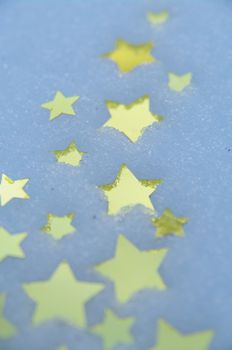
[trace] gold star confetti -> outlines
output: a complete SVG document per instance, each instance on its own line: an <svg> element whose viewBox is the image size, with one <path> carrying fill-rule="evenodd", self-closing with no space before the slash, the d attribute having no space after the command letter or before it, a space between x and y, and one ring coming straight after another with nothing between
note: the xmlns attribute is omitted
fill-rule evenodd
<svg viewBox="0 0 232 350"><path fill-rule="evenodd" d="M148 20L151 24L156 25L162 24L166 22L169 16L169 12L167 11L163 11L156 13L158 12L149 11L147 14L147 18Z"/></svg>
<svg viewBox="0 0 232 350"><path fill-rule="evenodd" d="M72 233L76 231L75 227L71 224L74 218L74 214L72 213L60 217L50 213L48 215L48 220L46 225L42 227L42 231L52 236L55 240L59 240L63 238L63 237Z"/></svg>
<svg viewBox="0 0 232 350"><path fill-rule="evenodd" d="M127 105L118 103L119 102L107 101L106 104L108 109L111 117L104 125L104 127L112 127L125 134L132 142L136 142L144 132L145 128L153 124L153 123L162 121L163 119L162 117L155 114L150 111L150 101L149 96L144 96Z"/></svg>
<svg viewBox="0 0 232 350"><path fill-rule="evenodd" d="M0 338L2 339L6 339L11 337L15 334L16 330L14 326L7 320L4 317L4 310L6 299L5 295L4 294L0 294Z"/></svg>
<svg viewBox="0 0 232 350"><path fill-rule="evenodd" d="M50 118L48 119L52 120L62 115L63 114L70 115L72 116L76 114L72 106L80 97L79 96L65 97L62 92L58 91L55 96L53 100L46 103L42 104L42 108L48 109L50 112Z"/></svg>
<svg viewBox="0 0 232 350"><path fill-rule="evenodd" d="M59 347L58 346L57 350L68 350L68 347L64 345L63 345Z"/></svg>
<svg viewBox="0 0 232 350"><path fill-rule="evenodd" d="M169 73L169 80L168 85L170 89L177 92L181 92L187 87L191 84L192 78L192 73L188 73L183 75L177 75L173 73Z"/></svg>
<svg viewBox="0 0 232 350"><path fill-rule="evenodd" d="M56 319L60 319L78 327L85 327L86 325L85 304L104 289L104 285L99 283L83 282L76 279L70 267L66 262L62 262L58 267L49 280L45 281L38 281L23 285L23 287L28 296L36 303L36 308L33 317L33 324L36 325L49 320Z"/></svg>
<svg viewBox="0 0 232 350"><path fill-rule="evenodd" d="M25 255L21 247L21 244L23 241L28 235L27 233L20 233L16 235L11 234L6 230L2 227L0 227L0 262L9 257L23 258L26 256Z"/></svg>
<svg viewBox="0 0 232 350"><path fill-rule="evenodd" d="M132 44L120 39L116 40L116 46L114 50L110 52L103 55L104 58L107 58L115 62L122 73L126 73L131 71L140 65L150 63L155 61L156 59L152 56L151 51L154 46L150 42L138 45Z"/></svg>
<svg viewBox="0 0 232 350"><path fill-rule="evenodd" d="M179 332L163 320L160 320L158 326L156 346L149 350L166 350L170 349L187 350L206 350L208 349L214 335L213 331L209 331L194 333L188 335L179 333Z"/></svg>
<svg viewBox="0 0 232 350"><path fill-rule="evenodd" d="M164 237L171 234L175 234L177 236L182 237L184 236L184 232L183 225L184 225L188 222L188 218L184 217L176 217L172 212L170 209L165 209L162 215L158 218L156 218L152 219L152 221L157 230L156 231L156 236L159 238Z"/></svg>
<svg viewBox="0 0 232 350"><path fill-rule="evenodd" d="M123 303L128 301L133 295L142 290L148 288L160 290L167 289L162 279L159 274L158 270L166 255L168 250L164 249L144 251L141 251L122 235L121 234L118 238L115 256L111 259L96 266L95 269L103 275L114 282L116 295L119 302Z"/></svg>
<svg viewBox="0 0 232 350"><path fill-rule="evenodd" d="M68 147L63 150L58 150L54 151L54 153L58 163L62 163L76 167L79 166L85 152L82 152L78 150L76 145L73 141Z"/></svg>
<svg viewBox="0 0 232 350"><path fill-rule="evenodd" d="M27 179L13 180L3 173L0 186L0 190L1 206L5 205L10 201L15 198L22 199L28 199L29 195L23 190L23 187L28 183L29 179Z"/></svg>
<svg viewBox="0 0 232 350"><path fill-rule="evenodd" d="M99 324L95 326L91 329L93 333L102 337L103 343L103 349L108 350L113 349L116 345L127 344L133 344L133 338L131 334L130 330L132 326L135 321L135 318L131 317L124 318L120 318L116 315L109 309L105 311L104 319L103 323Z"/></svg>
<svg viewBox="0 0 232 350"><path fill-rule="evenodd" d="M150 199L150 195L155 191L157 187L162 181L160 180L138 180L128 168L124 163L120 169L118 174L115 180L112 184L107 185L99 186L103 191L107 199L108 203L108 214L112 214L114 215L120 212L123 208L127 208L127 209L139 204L153 211L156 211Z"/></svg>

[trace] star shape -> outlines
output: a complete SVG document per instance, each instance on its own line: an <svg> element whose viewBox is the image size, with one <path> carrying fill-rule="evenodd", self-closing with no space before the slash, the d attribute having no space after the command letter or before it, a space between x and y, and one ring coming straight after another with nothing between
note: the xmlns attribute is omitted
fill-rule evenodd
<svg viewBox="0 0 232 350"><path fill-rule="evenodd" d="M124 318L120 318L109 309L106 309L104 316L104 320L102 323L92 327L91 331L95 334L101 336L103 341L103 349L108 350L113 349L116 345L127 344L133 344L133 338L130 331L132 326L135 322L135 318L131 317Z"/></svg>
<svg viewBox="0 0 232 350"><path fill-rule="evenodd" d="M188 218L184 217L176 217L170 209L165 209L163 213L160 217L152 219L152 221L157 230L156 231L156 236L159 238L164 237L171 234L175 234L177 236L182 237L184 236L184 232L183 225L184 225L188 222Z"/></svg>
<svg viewBox="0 0 232 350"><path fill-rule="evenodd" d="M2 227L0 227L0 262L9 257L23 258L26 256L25 255L20 245L23 241L28 235L27 233L20 233L16 235L11 234L6 230Z"/></svg>
<svg viewBox="0 0 232 350"><path fill-rule="evenodd" d="M68 214L64 216L57 216L49 212L48 216L47 225L43 226L41 230L46 233L52 236L55 240L59 240L63 238L63 237L72 233L76 231L76 228L71 224L74 218L74 214L72 213Z"/></svg>
<svg viewBox="0 0 232 350"><path fill-rule="evenodd" d="M136 205L142 205L148 209L155 211L155 209L151 201L150 196L155 191L157 187L162 181L160 180L138 180L125 164L123 164L120 169L118 174L116 178L112 184L104 185L98 187L103 190L108 202L108 214L114 215L118 213L123 209L132 207Z"/></svg>
<svg viewBox="0 0 232 350"><path fill-rule="evenodd" d="M6 298L4 294L0 294L0 337L1 339L5 339L9 338L14 335L16 331L15 326L5 319L4 314L4 310L5 306Z"/></svg>
<svg viewBox="0 0 232 350"><path fill-rule="evenodd" d="M177 92L181 92L187 87L191 84L192 78L192 73L188 73L183 75L177 75L173 73L169 73L169 80L168 85L170 89Z"/></svg>
<svg viewBox="0 0 232 350"><path fill-rule="evenodd" d="M64 345L63 345L59 347L58 346L57 350L68 350L68 347Z"/></svg>
<svg viewBox="0 0 232 350"><path fill-rule="evenodd" d="M50 112L50 118L48 119L52 120L62 115L63 114L70 115L72 116L76 114L72 106L80 97L79 96L65 97L63 93L59 91L57 91L53 100L42 104L42 108L48 109Z"/></svg>
<svg viewBox="0 0 232 350"><path fill-rule="evenodd" d="M55 271L49 280L45 281L38 281L31 283L24 284L23 287L26 293L36 304L36 308L33 317L33 324L36 325L48 320L59 319L78 327L86 327L86 321L85 306L87 302L103 290L104 285L99 283L86 282L76 279L70 267L66 262L62 262Z"/></svg>
<svg viewBox="0 0 232 350"><path fill-rule="evenodd" d="M111 116L111 117L104 125L104 127L110 127L114 128L123 133L128 137L130 141L135 142L140 138L144 132L145 128L153 124L153 123L162 121L163 119L162 117L155 114L150 111L150 101L149 96L144 96L127 105L116 102L110 101L106 101L107 107Z"/></svg>
<svg viewBox="0 0 232 350"><path fill-rule="evenodd" d="M79 166L85 152L82 152L78 150L76 145L73 141L68 147L63 150L58 150L54 151L54 153L58 163L62 163L76 167Z"/></svg>
<svg viewBox="0 0 232 350"><path fill-rule="evenodd" d="M117 39L116 42L115 48L114 50L103 55L104 58L107 58L115 62L122 73L126 73L131 71L140 65L150 63L155 61L156 59L152 56L151 51L154 47L152 43L150 42L138 45L127 42L121 39Z"/></svg>
<svg viewBox="0 0 232 350"><path fill-rule="evenodd" d="M158 12L149 11L147 14L147 18L148 20L151 24L156 25L162 24L166 22L169 16L169 12L167 11L163 11L156 13Z"/></svg>
<svg viewBox="0 0 232 350"><path fill-rule="evenodd" d="M164 259L167 253L168 249L163 249L143 251L140 250L122 235L119 235L115 254L113 258L96 266L95 269L105 277L109 278L110 280L114 282L116 296L118 301L122 303L128 302L134 294L144 289L150 288L148 289L164 290L166 287L158 271L160 266Z"/></svg>
<svg viewBox="0 0 232 350"><path fill-rule="evenodd" d="M170 349L187 350L208 350L212 339L214 335L212 331L208 331L189 334L183 334L179 332L174 328L166 322L161 319L158 324L157 338L155 347L153 347L149 350L166 350Z"/></svg>
<svg viewBox="0 0 232 350"><path fill-rule="evenodd" d="M24 186L28 183L29 179L27 179L13 180L3 173L2 175L0 187L0 190L1 206L5 205L10 201L15 198L22 199L28 199L29 195L23 190Z"/></svg>

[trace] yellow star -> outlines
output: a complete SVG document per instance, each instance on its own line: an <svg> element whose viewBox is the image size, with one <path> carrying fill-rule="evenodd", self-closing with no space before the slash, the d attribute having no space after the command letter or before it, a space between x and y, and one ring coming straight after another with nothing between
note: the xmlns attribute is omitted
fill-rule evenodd
<svg viewBox="0 0 232 350"><path fill-rule="evenodd" d="M95 334L101 336L104 344L103 349L108 350L113 349L116 345L127 344L133 344L133 339L130 330L132 326L136 319L131 317L124 318L120 318L116 315L109 309L105 311L104 319L103 323L97 325L92 327L91 331Z"/></svg>
<svg viewBox="0 0 232 350"><path fill-rule="evenodd" d="M171 234L175 234L177 236L182 237L184 236L184 232L183 225L187 223L188 222L188 218L184 217L176 217L172 212L170 209L165 209L162 215L158 218L156 218L152 219L152 221L157 230L156 232L156 236L160 238L160 237L164 237Z"/></svg>
<svg viewBox="0 0 232 350"><path fill-rule="evenodd" d="M143 96L132 103L128 105L117 103L118 102L108 101L106 103L107 107L111 116L111 117L104 125L104 127L112 127L125 134L132 142L136 142L144 132L145 128L153 124L153 123L162 121L163 119L162 117L155 114L150 111L150 103L149 96Z"/></svg>
<svg viewBox="0 0 232 350"><path fill-rule="evenodd" d="M6 298L4 294L0 294L0 338L4 339L9 338L15 334L16 330L14 326L8 321L4 318L3 313L4 313L4 309Z"/></svg>
<svg viewBox="0 0 232 350"><path fill-rule="evenodd" d="M178 92L182 92L185 88L189 86L192 80L192 73L188 73L184 75L177 75L173 73L169 73L169 80L168 85L171 90Z"/></svg>
<svg viewBox="0 0 232 350"><path fill-rule="evenodd" d="M161 24L165 23L167 20L169 16L169 12L167 11L162 11L157 13L155 12L149 11L147 14L147 18L150 23L154 25Z"/></svg>
<svg viewBox="0 0 232 350"><path fill-rule="evenodd" d="M179 333L179 332L163 320L160 320L158 326L156 346L151 348L150 350L167 350L171 349L186 350L206 350L208 349L214 335L213 331L209 331L194 333L187 335Z"/></svg>
<svg viewBox="0 0 232 350"><path fill-rule="evenodd" d="M136 293L143 289L150 288L160 290L167 289L162 279L159 274L158 270L166 255L168 250L164 249L144 251L141 251L122 235L119 235L116 250L114 258L100 264L95 269L100 273L114 282L116 295L119 302L123 303L127 301Z"/></svg>
<svg viewBox="0 0 232 350"><path fill-rule="evenodd" d="M75 167L79 166L85 152L82 152L78 150L76 145L73 141L68 147L63 150L58 150L54 151L54 153L58 163L62 163L70 165Z"/></svg>
<svg viewBox="0 0 232 350"><path fill-rule="evenodd" d="M123 209L132 207L136 205L142 205L150 210L155 211L155 209L150 199L150 195L155 191L157 187L163 180L138 180L128 168L124 163L120 169L115 181L111 184L99 186L103 191L107 199L108 203L108 214L112 214L114 215L118 213Z"/></svg>
<svg viewBox="0 0 232 350"><path fill-rule="evenodd" d="M29 235L26 233L20 233L16 235L12 235L6 230L2 227L0 227L0 262L9 257L23 258L26 256L25 255L20 245L21 245L22 241Z"/></svg>
<svg viewBox="0 0 232 350"><path fill-rule="evenodd" d="M74 214L72 213L66 215L61 217L57 216L53 214L49 213L48 216L48 221L46 225L42 227L42 231L52 236L55 240L59 240L63 238L63 237L76 231L75 227L71 224L74 218Z"/></svg>
<svg viewBox="0 0 232 350"><path fill-rule="evenodd" d="M151 51L154 46L150 42L138 45L132 44L120 39L116 40L116 48L112 51L103 55L103 57L110 59L116 63L119 69L122 73L126 73L131 71L138 66L144 64L150 63L155 61L156 59L152 56Z"/></svg>
<svg viewBox="0 0 232 350"><path fill-rule="evenodd" d="M63 114L70 115L72 116L76 114L72 106L79 98L79 96L65 97L62 92L58 91L55 96L53 100L46 103L42 104L42 108L48 109L50 112L50 118L48 119L52 120L58 117Z"/></svg>
<svg viewBox="0 0 232 350"><path fill-rule="evenodd" d="M104 289L104 284L97 283L83 282L76 279L70 267L66 262L62 262L58 267L49 280L45 281L36 281L36 282L23 285L24 290L31 299L36 302L36 309L33 316L33 324L36 325L49 320L60 319L69 323L75 326L84 327L86 326L85 304L97 294Z"/></svg>
<svg viewBox="0 0 232 350"><path fill-rule="evenodd" d="M5 205L10 201L15 198L24 199L28 199L29 195L23 190L23 188L27 183L30 179L24 179L16 180L14 181L4 174L2 174L2 177L0 186L0 190L1 206Z"/></svg>
<svg viewBox="0 0 232 350"><path fill-rule="evenodd" d="M63 345L59 347L58 346L57 350L68 350L68 347L64 345Z"/></svg>

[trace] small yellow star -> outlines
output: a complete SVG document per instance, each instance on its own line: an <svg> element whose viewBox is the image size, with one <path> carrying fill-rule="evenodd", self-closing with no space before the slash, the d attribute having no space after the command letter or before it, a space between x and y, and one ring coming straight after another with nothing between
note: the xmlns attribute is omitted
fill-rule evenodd
<svg viewBox="0 0 232 350"><path fill-rule="evenodd" d="M167 11L162 11L157 13L155 12L149 11L147 14L147 18L150 23L154 25L157 25L162 24L166 22L169 16L169 12Z"/></svg>
<svg viewBox="0 0 232 350"><path fill-rule="evenodd" d="M15 334L16 330L14 326L7 320L3 316L5 304L6 298L4 294L0 294L0 338L2 339L6 339L11 337Z"/></svg>
<svg viewBox="0 0 232 350"><path fill-rule="evenodd" d="M38 281L23 285L24 290L31 299L36 302L36 308L33 317L33 324L36 325L48 320L59 319L78 327L86 327L85 304L104 289L104 285L99 283L83 282L76 279L70 267L66 262L62 262L58 267L49 280L45 281Z"/></svg>
<svg viewBox="0 0 232 350"><path fill-rule="evenodd" d="M68 347L64 345L63 345L59 347L58 346L57 350L68 350Z"/></svg>
<svg viewBox="0 0 232 350"><path fill-rule="evenodd" d="M0 227L0 262L9 257L23 258L26 256L25 255L20 245L21 245L22 241L29 235L26 233L20 233L16 235L12 235L6 230L2 227Z"/></svg>
<svg viewBox="0 0 232 350"><path fill-rule="evenodd" d="M62 92L58 91L55 96L53 100L46 103L42 104L42 108L48 109L50 112L50 118L48 119L52 120L58 117L63 114L70 115L72 116L76 114L72 106L79 98L79 96L65 97Z"/></svg>
<svg viewBox="0 0 232 350"><path fill-rule="evenodd" d="M188 222L188 218L184 217L176 217L172 212L170 209L165 209L162 215L158 218L156 218L152 219L152 221L157 230L155 235L159 238L164 237L171 234L175 234L177 236L182 237L184 236L184 232L183 225L184 225Z"/></svg>
<svg viewBox="0 0 232 350"><path fill-rule="evenodd" d="M4 174L2 174L2 177L0 186L0 190L1 206L5 205L10 201L15 198L22 199L28 199L29 195L23 190L23 187L28 183L29 179L24 179L16 180L14 181Z"/></svg>
<svg viewBox="0 0 232 350"><path fill-rule="evenodd" d="M79 166L85 152L82 152L78 150L76 145L73 141L68 147L63 150L58 150L54 151L54 153L58 163L62 163L76 167Z"/></svg>
<svg viewBox="0 0 232 350"><path fill-rule="evenodd" d="M109 309L105 310L104 320L102 323L92 327L91 331L95 334L101 336L103 341L103 349L108 350L113 349L116 345L127 344L133 344L133 338L130 332L131 326L132 328L134 321L135 323L135 318L131 317L124 318L120 318Z"/></svg>
<svg viewBox="0 0 232 350"><path fill-rule="evenodd" d="M100 272L104 276L114 282L116 295L119 302L124 303L128 301L133 295L142 290L148 288L160 290L167 289L162 279L159 274L158 270L166 255L168 250L164 249L144 251L141 251L122 235L119 235L115 255L112 259L102 263L95 267L96 271Z"/></svg>
<svg viewBox="0 0 232 350"><path fill-rule="evenodd" d="M177 75L173 73L169 73L169 80L168 85L170 89L177 92L181 92L187 87L191 84L192 78L192 73L188 73L183 75Z"/></svg>
<svg viewBox="0 0 232 350"><path fill-rule="evenodd" d="M63 238L63 237L76 231L75 227L71 224L74 218L74 214L71 213L66 215L62 217L57 216L53 214L49 213L48 216L48 221L46 225L42 227L42 231L52 236L55 240L59 240Z"/></svg>
<svg viewBox="0 0 232 350"><path fill-rule="evenodd" d="M171 349L186 350L208 350L214 334L212 331L208 331L189 334L182 334L175 329L166 322L161 319L158 324L157 338L156 343L158 344L154 347L150 348L150 350L167 350Z"/></svg>
<svg viewBox="0 0 232 350"><path fill-rule="evenodd" d="M132 44L120 39L116 40L116 48L112 51L103 55L103 57L107 58L115 62L122 73L126 73L131 71L138 66L144 64L150 63L156 60L151 54L151 50L155 47L150 42L138 45Z"/></svg>
<svg viewBox="0 0 232 350"><path fill-rule="evenodd" d="M112 127L125 134L132 142L136 142L144 132L145 128L153 124L153 123L162 121L163 119L162 117L150 112L150 103L149 96L143 96L132 103L128 105L117 103L118 102L108 101L106 103L107 107L111 116L111 117L104 125L104 127Z"/></svg>
<svg viewBox="0 0 232 350"><path fill-rule="evenodd" d="M155 191L157 187L163 180L138 180L128 168L124 163L120 169L115 181L111 184L99 186L103 191L108 201L108 214L117 214L123 209L127 208L127 209L139 204L153 211L156 211L150 199L150 195Z"/></svg>

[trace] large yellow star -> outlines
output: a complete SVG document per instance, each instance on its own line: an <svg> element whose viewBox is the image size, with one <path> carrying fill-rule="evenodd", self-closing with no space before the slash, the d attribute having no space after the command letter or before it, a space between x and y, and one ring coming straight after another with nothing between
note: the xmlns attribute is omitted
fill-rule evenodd
<svg viewBox="0 0 232 350"><path fill-rule="evenodd" d="M62 163L76 167L79 166L84 154L84 152L79 151L77 148L76 144L73 141L68 147L63 150L58 150L54 151L54 153L58 163Z"/></svg>
<svg viewBox="0 0 232 350"><path fill-rule="evenodd" d="M16 331L15 327L7 320L4 318L3 313L4 315L4 310L6 298L4 294L0 294L0 338L4 339L9 338L13 335Z"/></svg>
<svg viewBox="0 0 232 350"><path fill-rule="evenodd" d="M150 103L149 96L143 96L132 103L128 105L117 103L119 102L107 101L106 103L111 117L104 125L104 127L112 127L125 134L132 142L136 142L138 140L145 130L145 128L153 124L153 123L162 121L162 117L155 114L150 111Z"/></svg>
<svg viewBox="0 0 232 350"><path fill-rule="evenodd" d="M189 334L184 334L180 333L166 322L160 319L158 326L156 345L149 350L167 350L172 349L177 350L205 350L209 349L210 344L212 340L214 334L212 331L208 331Z"/></svg>
<svg viewBox="0 0 232 350"><path fill-rule="evenodd" d="M150 42L138 45L129 43L123 40L119 39L116 42L116 48L112 51L103 55L103 57L110 59L115 62L122 73L126 73L131 71L138 66L144 64L150 63L155 61L156 59L152 56L151 51L154 46Z"/></svg>
<svg viewBox="0 0 232 350"><path fill-rule="evenodd" d="M170 89L177 92L181 92L187 87L191 84L192 78L192 73L188 73L183 75L177 75L173 73L169 73L169 80L168 85Z"/></svg>
<svg viewBox="0 0 232 350"><path fill-rule="evenodd" d="M59 240L63 238L63 237L76 231L75 227L71 224L74 218L74 214L71 213L64 216L57 216L49 212L48 216L48 220L46 225L42 227L42 231L52 236L54 239Z"/></svg>
<svg viewBox="0 0 232 350"><path fill-rule="evenodd" d="M0 186L0 190L1 206L5 205L10 201L15 198L22 199L28 199L29 195L23 190L23 187L28 183L29 179L27 179L13 180L3 173Z"/></svg>
<svg viewBox="0 0 232 350"><path fill-rule="evenodd" d="M48 119L52 120L58 117L63 114L70 115L72 116L76 114L72 106L79 98L79 96L65 97L62 92L58 91L55 96L53 100L42 104L42 108L48 109L50 112L50 118Z"/></svg>
<svg viewBox="0 0 232 350"><path fill-rule="evenodd" d="M97 283L83 282L76 279L70 267L66 262L62 262L58 267L49 280L45 281L39 281L23 285L23 287L29 297L36 302L36 309L33 316L33 324L36 325L48 320L57 319L63 320L75 326L85 327L86 325L85 304L98 293L103 290L104 286L103 284Z"/></svg>
<svg viewBox="0 0 232 350"><path fill-rule="evenodd" d="M95 267L97 271L114 282L116 295L119 302L123 303L128 301L133 295L142 290L148 288L160 290L167 289L162 279L159 274L158 270L166 255L168 250L164 249L144 251L141 251L122 235L119 235L115 255L112 259L102 263Z"/></svg>
<svg viewBox="0 0 232 350"><path fill-rule="evenodd" d="M99 186L103 191L108 201L108 214L115 214L119 213L123 209L132 207L136 205L142 205L150 210L155 211L155 209L151 201L150 196L156 189L158 185L163 181L159 180L138 180L128 168L124 163L120 169L115 181L111 184Z"/></svg>
<svg viewBox="0 0 232 350"><path fill-rule="evenodd" d="M184 232L183 225L187 223L188 222L188 218L184 217L176 217L172 212L170 209L165 209L163 213L160 217L152 219L152 221L157 230L156 231L156 237L160 238L171 234L175 234L177 236L182 237L184 236Z"/></svg>
<svg viewBox="0 0 232 350"><path fill-rule="evenodd" d="M29 235L26 233L20 233L16 235L12 235L6 230L2 227L0 227L0 262L9 257L23 258L26 256L25 255L20 245L21 245L22 241Z"/></svg>
<svg viewBox="0 0 232 350"><path fill-rule="evenodd" d="M91 331L95 334L101 336L103 341L103 349L108 350L113 349L116 345L127 344L133 344L133 338L130 331L133 324L135 322L135 318L131 317L124 318L120 318L109 309L107 309L104 316L104 320L102 323L92 327Z"/></svg>

